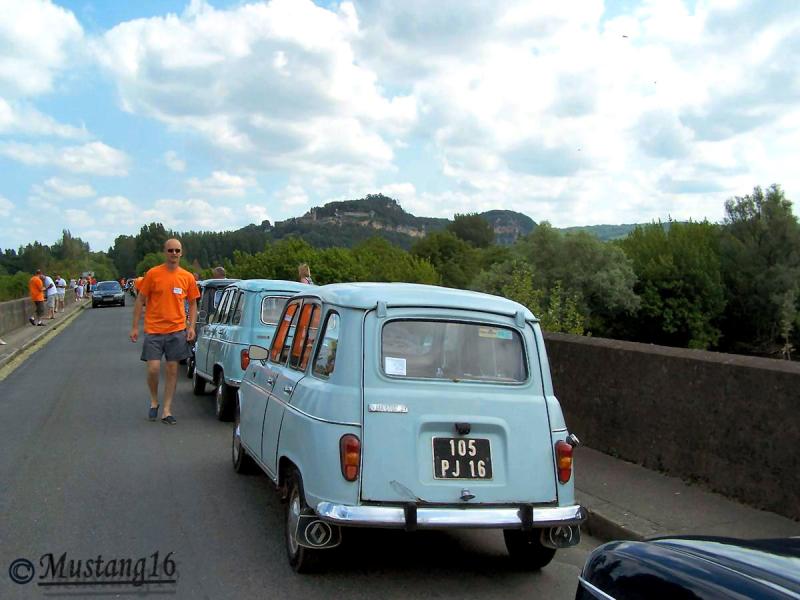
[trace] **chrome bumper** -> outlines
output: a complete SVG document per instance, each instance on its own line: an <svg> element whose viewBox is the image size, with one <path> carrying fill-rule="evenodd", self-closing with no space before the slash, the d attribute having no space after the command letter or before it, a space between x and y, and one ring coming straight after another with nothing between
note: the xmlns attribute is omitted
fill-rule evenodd
<svg viewBox="0 0 800 600"><path fill-rule="evenodd" d="M587 519L586 509L578 505L558 507L516 507L482 508L478 507L448 508L417 506L351 506L334 504L329 502L320 502L315 509L321 519L338 525L389 528L423 528L427 529L458 528L495 528L518 529L528 525L536 528L575 525L579 525Z"/></svg>

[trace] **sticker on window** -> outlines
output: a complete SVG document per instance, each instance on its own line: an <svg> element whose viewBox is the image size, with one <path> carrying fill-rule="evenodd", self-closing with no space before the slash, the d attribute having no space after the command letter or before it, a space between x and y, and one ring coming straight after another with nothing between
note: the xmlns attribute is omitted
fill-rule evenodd
<svg viewBox="0 0 800 600"><path fill-rule="evenodd" d="M479 329L479 337L495 339L509 340L513 339L513 335L511 331L506 329L490 327L481 326Z"/></svg>
<svg viewBox="0 0 800 600"><path fill-rule="evenodd" d="M406 376L406 359L404 358L385 357L385 362L384 369L387 375L391 375Z"/></svg>

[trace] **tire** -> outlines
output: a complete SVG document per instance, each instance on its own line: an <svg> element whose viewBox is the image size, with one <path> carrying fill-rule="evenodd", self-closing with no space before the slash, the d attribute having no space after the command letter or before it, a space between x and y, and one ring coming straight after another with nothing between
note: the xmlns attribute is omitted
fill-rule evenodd
<svg viewBox="0 0 800 600"><path fill-rule="evenodd" d="M285 542L289 564L295 572L302 574L318 572L322 566L322 551L309 549L297 544L296 537L297 520L302 510L307 508L304 498L301 476L294 470L289 476L288 485L288 496L285 513Z"/></svg>
<svg viewBox="0 0 800 600"><path fill-rule="evenodd" d="M224 374L220 372L219 377L219 383L215 391L215 414L220 421L231 421L233 417L234 408L236 400L235 396L236 390L225 383Z"/></svg>
<svg viewBox="0 0 800 600"><path fill-rule="evenodd" d="M193 395L200 396L205 394L206 386L206 380L201 377L195 368L193 375Z"/></svg>
<svg viewBox="0 0 800 600"><path fill-rule="evenodd" d="M535 529L529 531L505 529L503 533L506 547L512 561L519 569L527 571L536 571L548 565L554 557L556 550L545 546L541 543L541 530Z"/></svg>
<svg viewBox="0 0 800 600"><path fill-rule="evenodd" d="M240 429L240 414L238 398L237 399L234 414L234 422L232 440L232 461L235 472L242 474L250 474L258 471L258 466L252 458L241 444Z"/></svg>
<svg viewBox="0 0 800 600"><path fill-rule="evenodd" d="M93 309L97 308L98 305L96 303L92 303L92 307Z"/></svg>
<svg viewBox="0 0 800 600"><path fill-rule="evenodd" d="M186 365L187 363L186 374L187 378L192 379L194 374L195 368L195 361L193 357L190 357L187 361Z"/></svg>
<svg viewBox="0 0 800 600"><path fill-rule="evenodd" d="M121 307L125 307L125 301L123 300L120 304Z"/></svg>

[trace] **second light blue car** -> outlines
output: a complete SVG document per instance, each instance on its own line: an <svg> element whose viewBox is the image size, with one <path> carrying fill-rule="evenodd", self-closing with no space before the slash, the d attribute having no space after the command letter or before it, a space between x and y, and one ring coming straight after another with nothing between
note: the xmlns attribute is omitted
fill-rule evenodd
<svg viewBox="0 0 800 600"><path fill-rule="evenodd" d="M291 281L279 280L251 279L238 281L225 288L217 305L217 309L207 324L200 329L197 338L193 379L193 390L196 395L204 394L207 383L215 386L216 414L220 420L231 420L236 396L244 372L249 363L249 345L269 346L278 320L289 297L301 291L308 291L312 286Z"/></svg>

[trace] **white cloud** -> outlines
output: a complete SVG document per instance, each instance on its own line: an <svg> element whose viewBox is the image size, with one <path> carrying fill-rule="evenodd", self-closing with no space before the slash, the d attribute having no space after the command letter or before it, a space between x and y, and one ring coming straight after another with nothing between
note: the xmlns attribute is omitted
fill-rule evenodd
<svg viewBox="0 0 800 600"><path fill-rule="evenodd" d="M40 112L33 107L24 103L10 103L0 96L0 134L13 134L29 136L53 136L66 139L74 139L79 140L88 138L89 134L84 126L78 127L61 123L51 117Z"/></svg>
<svg viewBox="0 0 800 600"><path fill-rule="evenodd" d="M225 229L237 222L234 211L231 207L218 204L213 205L204 200L198 199L179 200L175 199L162 199L155 202L152 210L144 211L146 215L156 218L168 228L179 230L188 230L211 229L217 230Z"/></svg>
<svg viewBox="0 0 800 600"><path fill-rule="evenodd" d="M177 172L183 172L186 167L186 162L180 158L178 156L176 152L170 150L165 153L164 158L165 163L170 170Z"/></svg>
<svg viewBox="0 0 800 600"><path fill-rule="evenodd" d="M264 206L249 204L244 205L244 211L247 216L249 221L256 224L259 224L266 220L271 221L272 220L267 210Z"/></svg>
<svg viewBox="0 0 800 600"><path fill-rule="evenodd" d="M43 186L34 186L35 191L39 192L40 195L53 196L60 198L84 198L94 196L96 193L92 186L84 183L67 181L54 177L45 181Z"/></svg>
<svg viewBox="0 0 800 600"><path fill-rule="evenodd" d="M221 151L238 153L238 160L252 167L285 169L334 181L388 168L393 158L392 141L416 121L416 104L410 96L385 94L374 72L359 65L352 44L359 34L357 17L349 3L343 3L336 11L319 7L309 0L273 0L269 3L244 5L220 11L198 2L183 14L130 21L112 28L94 45L95 55L116 83L125 110L154 118L177 130L196 133Z"/></svg>
<svg viewBox="0 0 800 600"><path fill-rule="evenodd" d="M275 197L282 206L287 207L298 207L307 206L309 203L309 198L306 192L301 186L295 184L291 184L275 193Z"/></svg>
<svg viewBox="0 0 800 600"><path fill-rule="evenodd" d="M7 96L29 96L51 91L56 73L68 66L69 61L80 48L83 38L83 31L73 14L47 0L0 0L0 43L3 59L0 63L0 94Z"/></svg>
<svg viewBox="0 0 800 600"><path fill-rule="evenodd" d="M64 214L66 224L74 226L88 227L94 225L95 221L90 213L82 209L66 209L63 214Z"/></svg>
<svg viewBox="0 0 800 600"><path fill-rule="evenodd" d="M130 160L126 153L97 141L84 144L80 146L56 147L44 144L37 145L13 142L0 144L0 154L30 166L54 166L75 173L82 173L106 176L127 176Z"/></svg>
<svg viewBox="0 0 800 600"><path fill-rule="evenodd" d="M238 175L232 174L222 171L214 171L210 177L202 180L195 178L190 178L187 182L188 187L191 192L201 195L240 197L245 195L249 189L258 186L255 178L249 175Z"/></svg>
<svg viewBox="0 0 800 600"><path fill-rule="evenodd" d="M11 214L14 209L14 205L7 199L0 195L0 217L7 217Z"/></svg>

